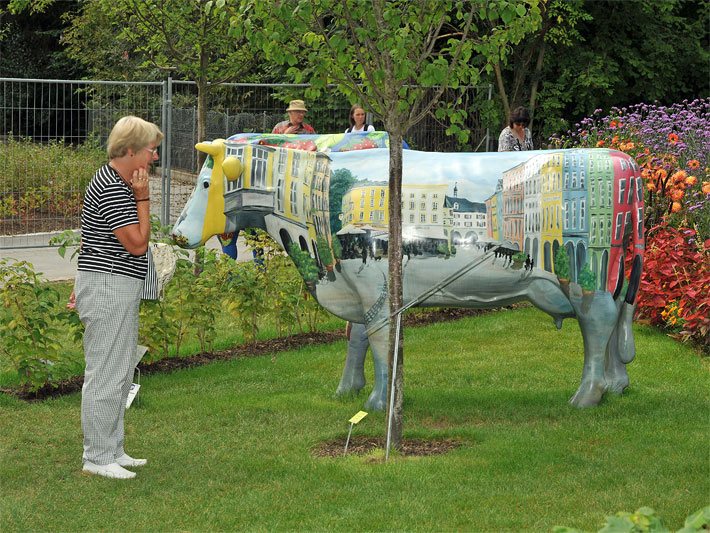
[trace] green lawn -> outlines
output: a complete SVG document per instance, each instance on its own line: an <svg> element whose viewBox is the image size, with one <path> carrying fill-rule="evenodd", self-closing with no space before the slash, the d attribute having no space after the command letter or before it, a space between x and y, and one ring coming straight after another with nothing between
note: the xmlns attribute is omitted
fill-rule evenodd
<svg viewBox="0 0 710 533"><path fill-rule="evenodd" d="M581 340L576 321L566 321L562 332L555 331L549 317L529 307L405 331L405 437L456 437L464 446L446 455L423 458L391 457L387 464L377 455L365 457L314 458L310 450L323 441L347 435L347 420L362 407L366 394L343 401L333 398L344 360L345 342L253 359L241 359L142 379L141 403L127 413L127 451L150 461L134 481L116 481L81 475L80 395L30 405L0 394L0 526L3 531L145 530L162 531L247 530L352 531L471 531L550 530L555 524L598 530L608 515L646 505L653 507L671 529L681 528L684 518L710 502L708 361L654 329L636 326L637 358L629 367L631 387L622 397L609 397L597 409L577 410L566 403L578 385L582 365ZM353 431L357 435L384 436L384 414L372 413Z"/></svg>

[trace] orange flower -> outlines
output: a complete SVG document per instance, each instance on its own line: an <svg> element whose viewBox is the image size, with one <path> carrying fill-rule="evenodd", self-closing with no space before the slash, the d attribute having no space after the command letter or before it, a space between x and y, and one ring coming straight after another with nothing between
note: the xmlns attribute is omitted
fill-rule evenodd
<svg viewBox="0 0 710 533"><path fill-rule="evenodd" d="M666 170L661 168L662 169L657 169L655 175L656 179L661 180L665 180L667 176L667 172Z"/></svg>
<svg viewBox="0 0 710 533"><path fill-rule="evenodd" d="M630 142L623 143L620 145L620 149L625 152L633 149L635 146L633 142L629 141Z"/></svg>
<svg viewBox="0 0 710 533"><path fill-rule="evenodd" d="M609 126L611 128L615 128L619 125L618 121L615 120L611 120Z"/></svg>
<svg viewBox="0 0 710 533"><path fill-rule="evenodd" d="M682 207L681 203L676 201L672 203L672 207L671 209L673 213L675 213L679 212L682 208Z"/></svg>
<svg viewBox="0 0 710 533"><path fill-rule="evenodd" d="M596 143L596 147L603 147L605 144L605 140L600 140Z"/></svg>
<svg viewBox="0 0 710 533"><path fill-rule="evenodd" d="M676 144L679 140L679 139L678 135L674 133L670 133L668 136L668 140L672 145Z"/></svg>
<svg viewBox="0 0 710 533"><path fill-rule="evenodd" d="M694 159L689 161L688 160L687 167L693 170L698 169L700 165L700 163L698 160Z"/></svg>
<svg viewBox="0 0 710 533"><path fill-rule="evenodd" d="M696 185L698 181L696 177L694 176L689 176L685 179L685 183L686 185L691 187Z"/></svg>
<svg viewBox="0 0 710 533"><path fill-rule="evenodd" d="M710 181L704 181L702 184L702 185L701 189L704 194L710 194Z"/></svg>
<svg viewBox="0 0 710 533"><path fill-rule="evenodd" d="M618 136L614 136L611 141L612 145L613 145L617 144L619 139Z"/></svg>
<svg viewBox="0 0 710 533"><path fill-rule="evenodd" d="M646 188L650 191L652 192L656 190L656 183L652 181L648 181L646 185Z"/></svg>
<svg viewBox="0 0 710 533"><path fill-rule="evenodd" d="M680 189L673 189L670 195L673 201L679 201L683 198L684 194L684 191Z"/></svg>
<svg viewBox="0 0 710 533"><path fill-rule="evenodd" d="M671 181L676 184L683 182L684 182L686 177L687 177L687 173L683 170L680 170L676 172L671 176Z"/></svg>

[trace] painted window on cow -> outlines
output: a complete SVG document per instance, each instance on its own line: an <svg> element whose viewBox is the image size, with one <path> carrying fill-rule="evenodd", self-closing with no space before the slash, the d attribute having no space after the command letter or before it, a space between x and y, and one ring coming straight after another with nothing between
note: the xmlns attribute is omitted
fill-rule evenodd
<svg viewBox="0 0 710 533"><path fill-rule="evenodd" d="M279 155L277 165L277 173L281 175L285 174L288 155L288 151L284 149L279 150Z"/></svg>
<svg viewBox="0 0 710 533"><path fill-rule="evenodd" d="M251 183L251 187L254 188L264 189L266 185L266 172L268 152L264 149L260 147L254 147L252 154Z"/></svg>
<svg viewBox="0 0 710 533"><path fill-rule="evenodd" d="M284 175L280 174L277 180L276 194L277 206L277 211L283 213L284 210L283 206L284 184Z"/></svg>
<svg viewBox="0 0 710 533"><path fill-rule="evenodd" d="M599 204L600 208L605 206L605 191L604 184L600 179L599 184L599 193L600 197L599 200Z"/></svg>
<svg viewBox="0 0 710 533"><path fill-rule="evenodd" d="M607 197L606 195L607 201L607 207L611 207L612 205L612 197L613 199L612 188L613 184L611 180L610 179L607 183Z"/></svg>
<svg viewBox="0 0 710 533"><path fill-rule="evenodd" d="M297 182L293 181L291 182L290 195L291 211L293 215L298 215L298 207L297 203L298 199L297 188Z"/></svg>
<svg viewBox="0 0 710 533"><path fill-rule="evenodd" d="M292 176L299 176L299 169L301 161L301 155L298 151L294 150L292 153L291 170Z"/></svg>
<svg viewBox="0 0 710 533"><path fill-rule="evenodd" d="M616 220L615 233L615 240L619 241L618 240L622 237L621 236L623 217L623 213L618 213L617 216Z"/></svg>
<svg viewBox="0 0 710 533"><path fill-rule="evenodd" d="M643 209L644 208L640 207L637 210L637 239L643 239Z"/></svg>
<svg viewBox="0 0 710 533"><path fill-rule="evenodd" d="M596 204L596 191L595 182L593 179L590 183L590 206L595 208Z"/></svg>
<svg viewBox="0 0 710 533"><path fill-rule="evenodd" d="M585 230L585 219L586 215L585 208L585 200L581 198L580 203L580 222L579 226L581 230Z"/></svg>
<svg viewBox="0 0 710 533"><path fill-rule="evenodd" d="M623 205L624 201L624 196L626 185L626 180L624 179L620 179L619 182L619 192L618 203Z"/></svg>

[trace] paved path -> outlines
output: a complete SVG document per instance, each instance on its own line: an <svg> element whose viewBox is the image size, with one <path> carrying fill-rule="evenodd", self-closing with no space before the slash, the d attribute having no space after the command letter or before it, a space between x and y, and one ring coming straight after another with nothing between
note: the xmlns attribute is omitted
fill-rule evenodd
<svg viewBox="0 0 710 533"><path fill-rule="evenodd" d="M32 263L35 271L42 274L45 279L52 281L74 279L76 272L76 258L70 260L74 249L67 249L64 259L59 255L57 247L47 247L48 241L56 233L41 233L37 234L17 236L0 236L0 258L7 258ZM238 242L238 256L240 260L252 260L252 255L240 235ZM214 237L205 244L209 248L221 250L218 239Z"/></svg>

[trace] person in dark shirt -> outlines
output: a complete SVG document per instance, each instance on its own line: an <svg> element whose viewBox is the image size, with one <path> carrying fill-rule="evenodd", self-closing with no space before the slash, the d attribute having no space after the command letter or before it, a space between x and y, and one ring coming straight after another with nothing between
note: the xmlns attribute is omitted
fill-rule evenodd
<svg viewBox="0 0 710 533"><path fill-rule="evenodd" d="M74 291L69 298L85 327L83 343L86 366L82 395L81 419L84 436L83 447L83 472L118 479L131 479L137 474L125 468L143 466L148 460L131 458L124 450L124 412L135 369L142 353L137 350L138 328L138 312L148 266L147 250L150 233L149 167L158 159L158 147L164 136L157 126L134 116L120 118L110 133L107 148L109 162L97 170L86 190L81 217L81 242Z"/></svg>
<svg viewBox="0 0 710 533"><path fill-rule="evenodd" d="M312 126L304 122L304 120L307 109L303 100L292 100L287 109L289 120L280 122L274 126L272 133L277 134L315 134L316 132Z"/></svg>

